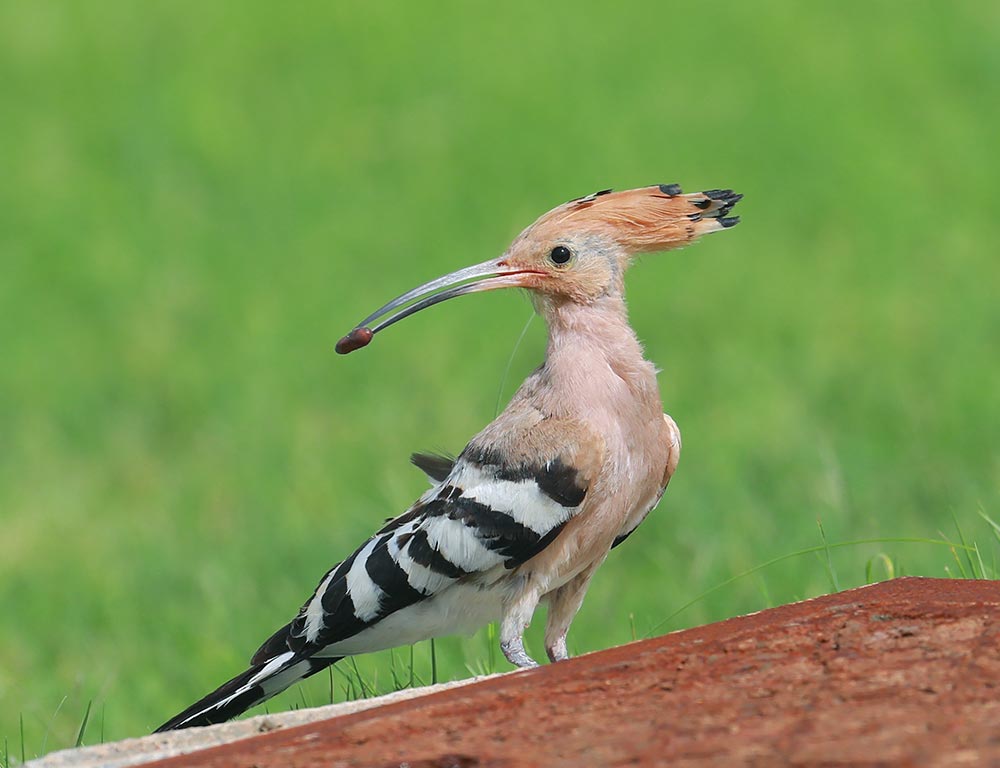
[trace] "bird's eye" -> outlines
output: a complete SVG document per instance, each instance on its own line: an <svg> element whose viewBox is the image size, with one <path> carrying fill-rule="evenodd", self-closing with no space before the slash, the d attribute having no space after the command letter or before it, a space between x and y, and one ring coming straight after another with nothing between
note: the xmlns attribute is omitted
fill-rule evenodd
<svg viewBox="0 0 1000 768"><path fill-rule="evenodd" d="M549 259L554 265L561 266L567 265L572 260L572 253L566 246L560 245L553 248L549 255Z"/></svg>

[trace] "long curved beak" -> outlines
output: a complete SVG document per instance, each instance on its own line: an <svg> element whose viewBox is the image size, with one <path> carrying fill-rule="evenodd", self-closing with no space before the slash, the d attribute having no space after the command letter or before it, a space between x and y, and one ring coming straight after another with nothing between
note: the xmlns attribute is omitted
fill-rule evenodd
<svg viewBox="0 0 1000 768"><path fill-rule="evenodd" d="M401 295L386 304L361 321L356 328L337 342L335 349L338 354L346 354L368 345L376 333L409 316L436 304L465 294L511 287L524 287L523 275L538 274L534 271L510 267L502 257L456 271L428 282ZM372 327L372 323L384 317L381 321Z"/></svg>

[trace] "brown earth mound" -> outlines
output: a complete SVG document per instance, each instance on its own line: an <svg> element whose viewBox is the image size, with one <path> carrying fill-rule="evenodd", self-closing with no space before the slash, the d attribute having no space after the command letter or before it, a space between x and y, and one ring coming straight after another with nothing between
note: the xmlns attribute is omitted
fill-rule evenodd
<svg viewBox="0 0 1000 768"><path fill-rule="evenodd" d="M417 766L764 765L1000 765L1000 582L905 578L786 606L371 710L272 733L156 763L160 768L199 767Z"/></svg>

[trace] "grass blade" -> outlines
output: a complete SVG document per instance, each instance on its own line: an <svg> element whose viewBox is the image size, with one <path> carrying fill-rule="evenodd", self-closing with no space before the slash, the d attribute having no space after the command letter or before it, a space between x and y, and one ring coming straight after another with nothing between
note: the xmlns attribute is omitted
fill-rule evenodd
<svg viewBox="0 0 1000 768"><path fill-rule="evenodd" d="M403 690L406 686L403 680L401 680L397 671L395 654L394 649L389 649L390 665L390 673L392 678L394 691L398 691Z"/></svg>
<svg viewBox="0 0 1000 768"><path fill-rule="evenodd" d="M979 578L984 579L988 578L987 570L982 558L978 545L978 543L974 543L973 545L979 570Z"/></svg>
<svg viewBox="0 0 1000 768"><path fill-rule="evenodd" d="M434 638L430 638L430 647L432 670L432 684L437 684L438 680L437 667L436 647Z"/></svg>
<svg viewBox="0 0 1000 768"><path fill-rule="evenodd" d="M881 563L885 571L887 580L890 580L896 577L896 568L892 559L886 553L882 552L867 560L865 571L865 579L868 584L874 583L876 580L874 573L875 563Z"/></svg>
<svg viewBox="0 0 1000 768"><path fill-rule="evenodd" d="M946 566L944 571L948 574L949 578L969 578L969 576L965 569L960 556L957 550L957 545L949 541L950 551L958 569L958 575L956 576L952 575L950 568ZM945 537L944 533L939 531L942 537Z"/></svg>
<svg viewBox="0 0 1000 768"><path fill-rule="evenodd" d="M82 745L87 725L90 717L92 706L92 700L89 700L81 723L77 735L74 746L78 748Z"/></svg>
<svg viewBox="0 0 1000 768"><path fill-rule="evenodd" d="M825 564L828 576L830 580L834 592L840 592L840 586L832 561L830 546L823 527L821 519L817 518L817 523L824 546L825 560Z"/></svg>
<svg viewBox="0 0 1000 768"><path fill-rule="evenodd" d="M52 716L43 736L40 754L46 754L47 740L53 725L63 706L69 697L64 695Z"/></svg>
<svg viewBox="0 0 1000 768"><path fill-rule="evenodd" d="M986 521L998 543L1000 543L1000 524L998 524L987 515L981 509L977 512L981 518Z"/></svg>
<svg viewBox="0 0 1000 768"><path fill-rule="evenodd" d="M964 537L962 530L953 511L952 513L952 517L960 542L963 546L966 560L973 578L977 577L976 567Z"/></svg>
<svg viewBox="0 0 1000 768"><path fill-rule="evenodd" d="M345 695L345 701L352 701L356 699L355 691L352 679L347 671L338 667L334 667L335 671L341 675L344 681Z"/></svg>
<svg viewBox="0 0 1000 768"><path fill-rule="evenodd" d="M487 649L488 667L488 673L493 675L497 670L497 650L499 645L498 640L498 632L496 622L491 622L488 626L486 630L488 647Z"/></svg>
<svg viewBox="0 0 1000 768"><path fill-rule="evenodd" d="M363 678L357 665L356 657L351 656L351 663L361 691L362 698L369 698L375 695L375 691L371 690L367 685Z"/></svg>

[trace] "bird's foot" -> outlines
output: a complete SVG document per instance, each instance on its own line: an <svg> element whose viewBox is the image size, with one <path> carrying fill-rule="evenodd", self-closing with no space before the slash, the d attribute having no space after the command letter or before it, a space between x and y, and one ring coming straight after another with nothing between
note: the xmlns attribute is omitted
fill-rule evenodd
<svg viewBox="0 0 1000 768"><path fill-rule="evenodd" d="M520 668L530 668L539 666L537 662L530 657L525 650L523 642L523 638L518 637L516 639L500 643L501 650L509 662Z"/></svg>
<svg viewBox="0 0 1000 768"><path fill-rule="evenodd" d="M550 644L546 643L546 651L549 659L553 662L562 661L569 658L566 641L566 635L558 638Z"/></svg>

